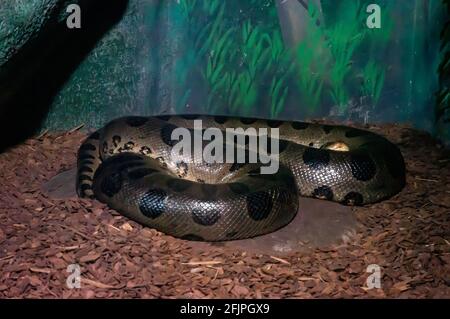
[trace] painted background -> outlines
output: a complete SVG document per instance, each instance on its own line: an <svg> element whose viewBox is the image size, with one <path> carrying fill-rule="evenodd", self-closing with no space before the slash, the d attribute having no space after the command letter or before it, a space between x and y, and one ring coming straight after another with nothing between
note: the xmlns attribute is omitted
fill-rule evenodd
<svg viewBox="0 0 450 319"><path fill-rule="evenodd" d="M439 87L438 67L442 59L439 37L446 18L446 10L442 0L309 0L309 7L306 0L172 0L168 1L148 0L130 0L125 15L118 24L107 33L74 72L55 98L44 126L51 129L68 129L83 123L89 127L97 127L118 116L128 114L197 113L258 116L272 118L301 120L326 117L345 121L410 123L419 128L450 137L448 126L437 127L435 117L436 94ZM382 7L382 29L369 29L366 25L367 14L366 7L373 2ZM16 7L17 18L26 20L28 8L23 1L23 8Z"/></svg>

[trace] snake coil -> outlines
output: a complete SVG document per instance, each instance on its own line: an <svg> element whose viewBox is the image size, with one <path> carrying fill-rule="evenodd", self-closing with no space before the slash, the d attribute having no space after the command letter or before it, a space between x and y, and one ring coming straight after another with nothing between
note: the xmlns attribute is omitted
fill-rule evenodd
<svg viewBox="0 0 450 319"><path fill-rule="evenodd" d="M374 133L349 127L282 121L268 121L260 119L187 115L183 116L140 117L136 116L116 119L89 136L80 148L78 154L77 191L80 197L96 198L133 220L173 236L191 240L216 241L242 239L272 232L288 224L298 211L298 196L313 197L342 203L346 205L364 205L382 200L399 192L405 184L405 168L403 158L398 148L386 139ZM204 128L213 127L224 131L228 128L279 128L279 170L273 174L261 174L259 163L205 163L195 160L199 153L173 158L171 152L177 141L171 139L172 131L179 127L193 129L195 119L201 119Z"/></svg>

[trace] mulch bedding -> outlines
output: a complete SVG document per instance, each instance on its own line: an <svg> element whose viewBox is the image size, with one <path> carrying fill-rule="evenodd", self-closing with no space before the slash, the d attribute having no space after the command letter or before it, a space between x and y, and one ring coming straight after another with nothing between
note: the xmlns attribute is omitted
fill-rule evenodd
<svg viewBox="0 0 450 319"><path fill-rule="evenodd" d="M58 173L74 166L76 150L86 134L78 131L48 134L32 139L0 155L0 297L7 298L162 298L372 298L389 297L412 298L450 298L449 214L450 210L450 156L430 136L407 127L389 126L371 126L371 130L386 135L400 146L407 163L407 186L400 194L389 200L371 206L353 209L360 224L357 234L349 244L294 253L280 257L234 250L212 245L206 249L195 248L191 243L168 236L130 221L96 201L77 199L59 200L51 199L41 192L41 185ZM82 272L81 289L69 289L66 284L68 274L67 267L72 264L79 264ZM381 268L381 289L368 289L366 283L369 273L365 272L369 264L378 264Z"/></svg>

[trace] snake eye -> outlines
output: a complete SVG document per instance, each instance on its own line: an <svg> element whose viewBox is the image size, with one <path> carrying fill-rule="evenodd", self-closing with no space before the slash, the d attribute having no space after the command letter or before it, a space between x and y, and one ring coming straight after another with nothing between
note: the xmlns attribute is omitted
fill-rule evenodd
<svg viewBox="0 0 450 319"><path fill-rule="evenodd" d="M332 142L325 144L320 148L325 149L326 149L343 152L347 152L350 150L348 145L343 142L339 142Z"/></svg>

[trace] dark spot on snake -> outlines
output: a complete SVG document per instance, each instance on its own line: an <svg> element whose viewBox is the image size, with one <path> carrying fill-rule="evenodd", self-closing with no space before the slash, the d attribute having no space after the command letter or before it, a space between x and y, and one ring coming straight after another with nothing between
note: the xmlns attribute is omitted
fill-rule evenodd
<svg viewBox="0 0 450 319"><path fill-rule="evenodd" d="M303 155L303 159L304 163L313 169L318 170L324 168L328 166L330 160L330 156L328 152L324 150L312 148L307 148L309 149L306 149Z"/></svg>
<svg viewBox="0 0 450 319"><path fill-rule="evenodd" d="M291 126L296 130L303 130L307 128L308 128L309 124L300 122L292 122Z"/></svg>
<svg viewBox="0 0 450 319"><path fill-rule="evenodd" d="M253 118L242 118L240 119L241 123L242 123L246 125L249 125L254 123L259 119Z"/></svg>
<svg viewBox="0 0 450 319"><path fill-rule="evenodd" d="M217 192L217 186L213 184L202 184L201 187L203 194L207 197L205 198L210 198L214 196Z"/></svg>
<svg viewBox="0 0 450 319"><path fill-rule="evenodd" d="M81 161L86 160L91 160L96 158L92 155L88 153L83 153L79 155L78 159Z"/></svg>
<svg viewBox="0 0 450 319"><path fill-rule="evenodd" d="M85 167L81 167L79 170L79 173L93 173L93 169L87 166L83 166Z"/></svg>
<svg viewBox="0 0 450 319"><path fill-rule="evenodd" d="M194 120L199 118L200 116L196 114L184 114L186 115L181 115L180 117L187 120Z"/></svg>
<svg viewBox="0 0 450 319"><path fill-rule="evenodd" d="M364 136L369 134L369 132L363 130L355 129L349 129L345 134L346 137L348 138L352 138L357 137Z"/></svg>
<svg viewBox="0 0 450 319"><path fill-rule="evenodd" d="M141 146L140 153L144 155L148 155L152 153L151 149L147 146L143 146L142 148Z"/></svg>
<svg viewBox="0 0 450 319"><path fill-rule="evenodd" d="M354 205L359 206L357 205L362 205L363 201L363 195L357 192L349 192L345 197L342 203L345 205Z"/></svg>
<svg viewBox="0 0 450 319"><path fill-rule="evenodd" d="M312 196L316 198L324 199L328 200L332 200L334 195L333 196L333 192L331 188L327 186L322 186L317 188L313 191L313 192Z"/></svg>
<svg viewBox="0 0 450 319"><path fill-rule="evenodd" d="M112 197L117 194L120 190L122 186L122 177L120 173L116 172L103 178L101 182L100 188L102 192L103 193L109 197Z"/></svg>
<svg viewBox="0 0 450 319"><path fill-rule="evenodd" d="M176 164L177 168L177 175L181 178L185 177L188 173L188 167L187 163L183 162L180 162Z"/></svg>
<svg viewBox="0 0 450 319"><path fill-rule="evenodd" d="M197 179L197 182L200 183L204 184L206 182L202 179Z"/></svg>
<svg viewBox="0 0 450 319"><path fill-rule="evenodd" d="M83 144L80 148L80 152L87 151L95 151L96 149L96 147L92 144L87 143Z"/></svg>
<svg viewBox="0 0 450 319"><path fill-rule="evenodd" d="M351 167L352 174L357 180L362 181L367 181L371 179L375 176L376 172L376 166L374 162L369 155L363 154L352 154L351 157L350 167Z"/></svg>
<svg viewBox="0 0 450 319"><path fill-rule="evenodd" d="M194 209L192 212L192 217L195 223L205 226L211 226L215 224L220 218L220 212L217 210L206 210Z"/></svg>
<svg viewBox="0 0 450 319"><path fill-rule="evenodd" d="M163 115L155 117L157 118L164 121L168 121L171 117L170 115Z"/></svg>
<svg viewBox="0 0 450 319"><path fill-rule="evenodd" d="M231 231L233 232L229 232L224 236L227 238L233 238L239 233L236 231Z"/></svg>
<svg viewBox="0 0 450 319"><path fill-rule="evenodd" d="M95 199L95 194L94 196L92 188L88 185L82 185L80 188L79 195L82 199L83 198Z"/></svg>
<svg viewBox="0 0 450 319"><path fill-rule="evenodd" d="M174 191L177 192L182 192L188 189L191 185L192 184L188 181L180 179L173 178L168 181L168 187Z"/></svg>
<svg viewBox="0 0 450 319"><path fill-rule="evenodd" d="M230 168L229 170L230 172L234 172L238 170L246 165L245 163L233 163Z"/></svg>
<svg viewBox="0 0 450 319"><path fill-rule="evenodd" d="M80 175L79 174L78 180L81 181L91 181L91 182L93 181L92 177L84 174Z"/></svg>
<svg viewBox="0 0 450 319"><path fill-rule="evenodd" d="M88 190L92 190L92 186L89 184L83 184L80 186L80 190L83 192L87 191Z"/></svg>
<svg viewBox="0 0 450 319"><path fill-rule="evenodd" d="M93 133L89 136L89 139L93 139L96 140L100 139L100 133L97 131Z"/></svg>
<svg viewBox="0 0 450 319"><path fill-rule="evenodd" d="M115 147L119 147L118 146L121 141L121 137L117 135L115 135L114 137L113 135L112 141L113 139L113 144Z"/></svg>
<svg viewBox="0 0 450 319"><path fill-rule="evenodd" d="M268 217L273 207L273 202L271 196L268 192L256 192L248 195L246 199L247 205L247 210L250 217L251 218L256 221L261 221Z"/></svg>
<svg viewBox="0 0 450 319"><path fill-rule="evenodd" d="M165 161L163 157L160 157L156 158L156 159L162 168L166 168L168 167L166 162Z"/></svg>
<svg viewBox="0 0 450 319"><path fill-rule="evenodd" d="M229 119L227 117L223 116L215 116L214 118L215 122L220 123L218 124L222 124L227 123L225 122Z"/></svg>
<svg viewBox="0 0 450 319"><path fill-rule="evenodd" d="M267 125L271 128L277 128L284 122L282 121L272 120L268 120L267 123Z"/></svg>
<svg viewBox="0 0 450 319"><path fill-rule="evenodd" d="M160 189L150 189L140 198L138 202L139 208L143 215L149 218L155 219L163 214L165 209L165 200L167 197L167 193Z"/></svg>
<svg viewBox="0 0 450 319"><path fill-rule="evenodd" d="M310 143L309 144L310 147L314 147L314 143L312 142Z"/></svg>
<svg viewBox="0 0 450 319"><path fill-rule="evenodd" d="M326 133L324 134L328 134L332 131L333 127L331 126L324 126L322 127L324 132Z"/></svg>
<svg viewBox="0 0 450 319"><path fill-rule="evenodd" d="M161 137L164 143L169 146L173 147L179 141L175 140L172 140L171 136L173 131L178 127L172 124L166 124L161 130Z"/></svg>
<svg viewBox="0 0 450 319"><path fill-rule="evenodd" d="M124 145L124 150L130 150L134 148L135 144L134 142L130 141L128 142Z"/></svg>
<svg viewBox="0 0 450 319"><path fill-rule="evenodd" d="M146 117L141 117L138 116L134 117L127 117L125 120L126 124L133 127L138 127L144 125L146 122L147 124L148 118Z"/></svg>
<svg viewBox="0 0 450 319"><path fill-rule="evenodd" d="M232 183L228 185L230 186L229 187L232 192L238 195L244 195L249 193L250 191L249 187L246 185L242 183Z"/></svg>
<svg viewBox="0 0 450 319"><path fill-rule="evenodd" d="M188 168L188 164L186 162L182 161L183 162L179 162L176 164L177 168L189 169Z"/></svg>
<svg viewBox="0 0 450 319"><path fill-rule="evenodd" d="M132 171L128 173L128 177L131 179L139 179L154 173L159 171L149 168L142 167L144 168L139 168Z"/></svg>
<svg viewBox="0 0 450 319"><path fill-rule="evenodd" d="M184 240L195 241L204 241L204 239L200 236L192 234L187 234L180 238Z"/></svg>

